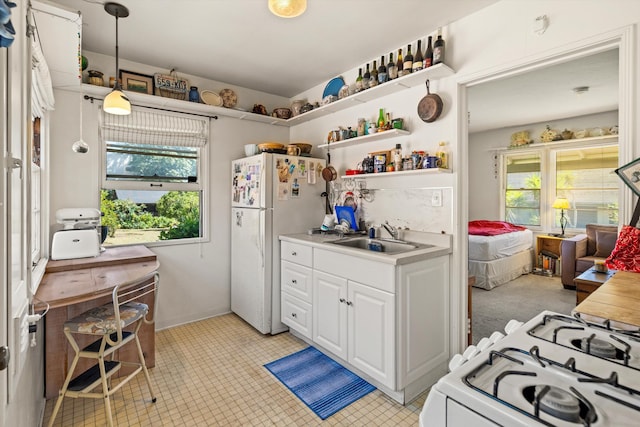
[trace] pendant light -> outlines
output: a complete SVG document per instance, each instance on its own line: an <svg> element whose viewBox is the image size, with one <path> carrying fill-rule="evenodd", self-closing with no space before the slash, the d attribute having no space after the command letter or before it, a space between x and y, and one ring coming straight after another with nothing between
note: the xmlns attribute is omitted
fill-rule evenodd
<svg viewBox="0 0 640 427"><path fill-rule="evenodd" d="M118 19L129 16L129 11L125 6L112 2L107 2L104 6L105 11L116 18L116 76L113 90L105 98L103 104L103 109L106 113L118 115L126 115L131 113L131 104L129 100L123 92L118 78L119 74L118 41Z"/></svg>
<svg viewBox="0 0 640 427"><path fill-rule="evenodd" d="M275 15L279 17L288 18L293 18L299 16L306 11L307 4L307 0L268 0L268 6L270 11Z"/></svg>

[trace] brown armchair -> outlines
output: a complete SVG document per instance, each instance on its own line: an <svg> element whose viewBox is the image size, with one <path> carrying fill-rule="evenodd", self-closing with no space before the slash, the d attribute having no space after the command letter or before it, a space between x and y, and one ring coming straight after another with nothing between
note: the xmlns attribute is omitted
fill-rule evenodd
<svg viewBox="0 0 640 427"><path fill-rule="evenodd" d="M601 259L604 260L611 254L616 242L618 230L617 226L590 224L586 224L586 234L580 234L570 238L564 239L561 243L561 281L565 289L575 289L573 279L593 266L595 260Z"/></svg>

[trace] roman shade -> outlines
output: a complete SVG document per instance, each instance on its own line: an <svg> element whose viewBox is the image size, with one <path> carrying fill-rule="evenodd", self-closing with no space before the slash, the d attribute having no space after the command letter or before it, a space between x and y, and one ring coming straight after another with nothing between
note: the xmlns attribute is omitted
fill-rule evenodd
<svg viewBox="0 0 640 427"><path fill-rule="evenodd" d="M209 136L209 118L173 112L157 111L140 107L136 107L129 115L116 115L108 114L101 110L99 117L99 128L102 141L123 142L136 144L165 145L187 147L202 147L207 144Z"/></svg>

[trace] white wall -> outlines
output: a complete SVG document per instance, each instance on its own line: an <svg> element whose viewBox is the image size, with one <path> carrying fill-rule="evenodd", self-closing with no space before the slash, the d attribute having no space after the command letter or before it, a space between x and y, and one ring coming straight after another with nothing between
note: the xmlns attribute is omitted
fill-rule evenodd
<svg viewBox="0 0 640 427"><path fill-rule="evenodd" d="M211 120L210 169L209 177L210 199L209 219L211 241L202 243L175 245L150 248L159 256L161 283L159 298L159 308L156 327L160 329L225 313L230 311L230 259L229 255L230 239L230 161L244 156L243 144L267 141L287 141L289 131L287 127L275 126L220 116L218 120ZM55 222L55 210L66 207L99 207L100 169L100 152L97 129L100 103L83 100L83 139L91 146L88 154L79 154L72 151L71 146L79 137L79 115L80 93L55 89L56 109L52 114L51 139L51 222L53 231L59 227ZM145 70L143 66L128 64L134 70ZM278 100L270 94L263 97Z"/></svg>
<svg viewBox="0 0 640 427"><path fill-rule="evenodd" d="M469 220L500 220L500 186L501 178L495 172L499 161L496 157L496 149L509 147L512 133L527 130L534 141L539 142L541 133L545 129L547 124L553 129L561 131L565 129L573 130L590 129L597 127L610 128L618 123L618 115L616 111L606 113L561 119L557 120L513 127L502 128L471 134L469 138L469 176L474 177L469 183Z"/></svg>

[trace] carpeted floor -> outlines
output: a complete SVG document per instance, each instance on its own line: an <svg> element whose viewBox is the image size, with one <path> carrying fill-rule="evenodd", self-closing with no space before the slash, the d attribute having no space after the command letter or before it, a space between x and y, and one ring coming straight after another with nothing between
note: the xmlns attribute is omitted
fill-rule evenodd
<svg viewBox="0 0 640 427"><path fill-rule="evenodd" d="M575 290L564 290L559 277L550 277L528 274L488 291L480 288L472 288L472 325L473 343L476 344L482 337L489 336L492 332L497 330L504 333L504 327L509 320L514 319L521 321L527 321L543 310L549 310L565 314L569 314L576 304Z"/></svg>

